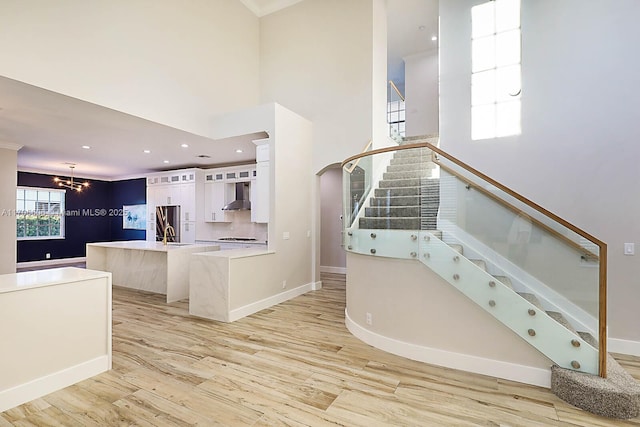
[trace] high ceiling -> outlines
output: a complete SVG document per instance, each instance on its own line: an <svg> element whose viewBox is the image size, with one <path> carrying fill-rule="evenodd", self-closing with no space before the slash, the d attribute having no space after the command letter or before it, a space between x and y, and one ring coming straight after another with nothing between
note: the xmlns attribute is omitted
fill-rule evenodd
<svg viewBox="0 0 640 427"><path fill-rule="evenodd" d="M220 140L214 140L196 135L43 89L0 76L0 141L8 141L24 146L18 153L18 169L23 171L46 172L65 174L70 172L68 162L77 164L74 174L87 178L102 179L106 180L146 174L150 171L195 167L205 167L209 165L246 163L255 159L255 147L252 140L266 137L264 133Z"/></svg>
<svg viewBox="0 0 640 427"><path fill-rule="evenodd" d="M69 163L76 163L75 175L87 178L111 180L143 175L151 171L226 164L246 163L255 160L255 146L251 140L263 138L266 134L255 134L223 140L214 140L186 132L0 76L0 141L15 143L24 146L18 153L18 170L64 174L69 174ZM438 0L388 0L388 36L389 78L402 86L404 78L403 57L436 48L437 43L430 39L437 33ZM263 16L297 3L302 0L240 0L258 16Z"/></svg>
<svg viewBox="0 0 640 427"><path fill-rule="evenodd" d="M260 17L273 13L277 11L293 5L303 0L241 0L241 2L257 16Z"/></svg>
<svg viewBox="0 0 640 427"><path fill-rule="evenodd" d="M404 87L404 62L402 58L424 52L435 51L438 47L438 41L431 38L438 36L438 0L388 0L387 7L388 24L387 33L387 61L387 77L399 86Z"/></svg>

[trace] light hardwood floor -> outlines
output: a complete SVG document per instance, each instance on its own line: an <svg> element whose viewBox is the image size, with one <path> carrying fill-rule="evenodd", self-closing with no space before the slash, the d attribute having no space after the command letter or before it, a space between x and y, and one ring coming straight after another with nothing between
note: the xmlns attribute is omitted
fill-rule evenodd
<svg viewBox="0 0 640 427"><path fill-rule="evenodd" d="M113 370L0 414L0 426L173 426L177 425L230 426L602 426L627 425L640 426L640 420L618 421L598 417L569 406L545 389L429 365L394 356L366 345L351 335L344 326L345 290L344 275L323 275L323 288L230 324L219 323L189 316L186 301L166 305L162 296L114 287ZM640 378L640 358L618 357L636 378Z"/></svg>

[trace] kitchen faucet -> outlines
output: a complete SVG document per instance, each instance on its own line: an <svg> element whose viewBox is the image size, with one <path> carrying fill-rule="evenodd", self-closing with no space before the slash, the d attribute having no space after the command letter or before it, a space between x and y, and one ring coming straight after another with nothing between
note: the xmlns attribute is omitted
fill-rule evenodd
<svg viewBox="0 0 640 427"><path fill-rule="evenodd" d="M175 237L175 231L174 227L170 225L169 226L168 222L164 230L163 245L167 246L167 240L168 236L171 237Z"/></svg>

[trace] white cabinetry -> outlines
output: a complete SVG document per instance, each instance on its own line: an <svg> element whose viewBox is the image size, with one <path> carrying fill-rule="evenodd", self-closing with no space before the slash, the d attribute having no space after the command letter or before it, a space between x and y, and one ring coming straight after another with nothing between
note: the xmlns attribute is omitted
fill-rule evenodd
<svg viewBox="0 0 640 427"><path fill-rule="evenodd" d="M181 242L188 243L195 243L196 237L196 223L191 221L189 222L181 222Z"/></svg>
<svg viewBox="0 0 640 427"><path fill-rule="evenodd" d="M155 241L156 229L156 206L180 206L180 241L184 243L194 243L198 214L198 208L202 201L202 195L204 182L202 169L185 169L154 174L147 177L147 213L148 211L147 241Z"/></svg>
<svg viewBox="0 0 640 427"><path fill-rule="evenodd" d="M256 149L256 161L255 180L252 181L251 196L252 207L251 218L252 222L263 223L269 223L270 189L269 183L270 177L269 144L263 143L262 145L258 145Z"/></svg>
<svg viewBox="0 0 640 427"><path fill-rule="evenodd" d="M224 182L207 182L205 185L204 206L204 218L205 222L230 222L226 217L226 213L222 208L231 201L229 198L228 184Z"/></svg>
<svg viewBox="0 0 640 427"><path fill-rule="evenodd" d="M196 183L191 183L189 184L181 184L179 187L179 197L181 209L181 222L196 222Z"/></svg>

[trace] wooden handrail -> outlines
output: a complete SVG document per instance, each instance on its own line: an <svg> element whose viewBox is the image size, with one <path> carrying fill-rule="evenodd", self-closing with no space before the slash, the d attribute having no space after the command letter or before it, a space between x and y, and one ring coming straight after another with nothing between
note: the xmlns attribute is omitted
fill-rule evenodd
<svg viewBox="0 0 640 427"><path fill-rule="evenodd" d="M488 190L477 185L477 184L436 160L434 161L445 171L455 176L460 180L464 182L471 187L517 214L523 212L522 210L514 206ZM584 253L585 260L598 260L599 256L590 251L564 235L535 218L529 217L528 219L537 226L543 229L575 249Z"/></svg>
<svg viewBox="0 0 640 427"><path fill-rule="evenodd" d="M345 168L345 172L346 170L350 175L353 171L357 166L359 162L361 157L354 162L350 168ZM361 153L362 154L367 153L367 151L372 144L372 140L369 140L368 144L365 146ZM344 163L343 162L342 167L344 167Z"/></svg>
<svg viewBox="0 0 640 427"><path fill-rule="evenodd" d="M341 163L343 168L345 164L358 160L363 157L394 151L422 148L427 148L500 190L538 212L597 245L599 249L599 312L598 316L599 322L598 340L599 350L599 376L606 378L607 334L607 311L606 307L607 299L607 246L604 242L523 196L435 146L429 143L423 142L378 149L352 156ZM556 231L554 234L561 236L566 240L576 244ZM507 201L501 200L503 204L511 205ZM578 245L580 249L586 252L590 252ZM543 228L551 230L547 225ZM473 188L479 189L478 185Z"/></svg>
<svg viewBox="0 0 640 427"><path fill-rule="evenodd" d="M405 99L403 95L401 93L397 87L394 83L393 81L389 80L389 83L390 85L394 90L403 102Z"/></svg>

